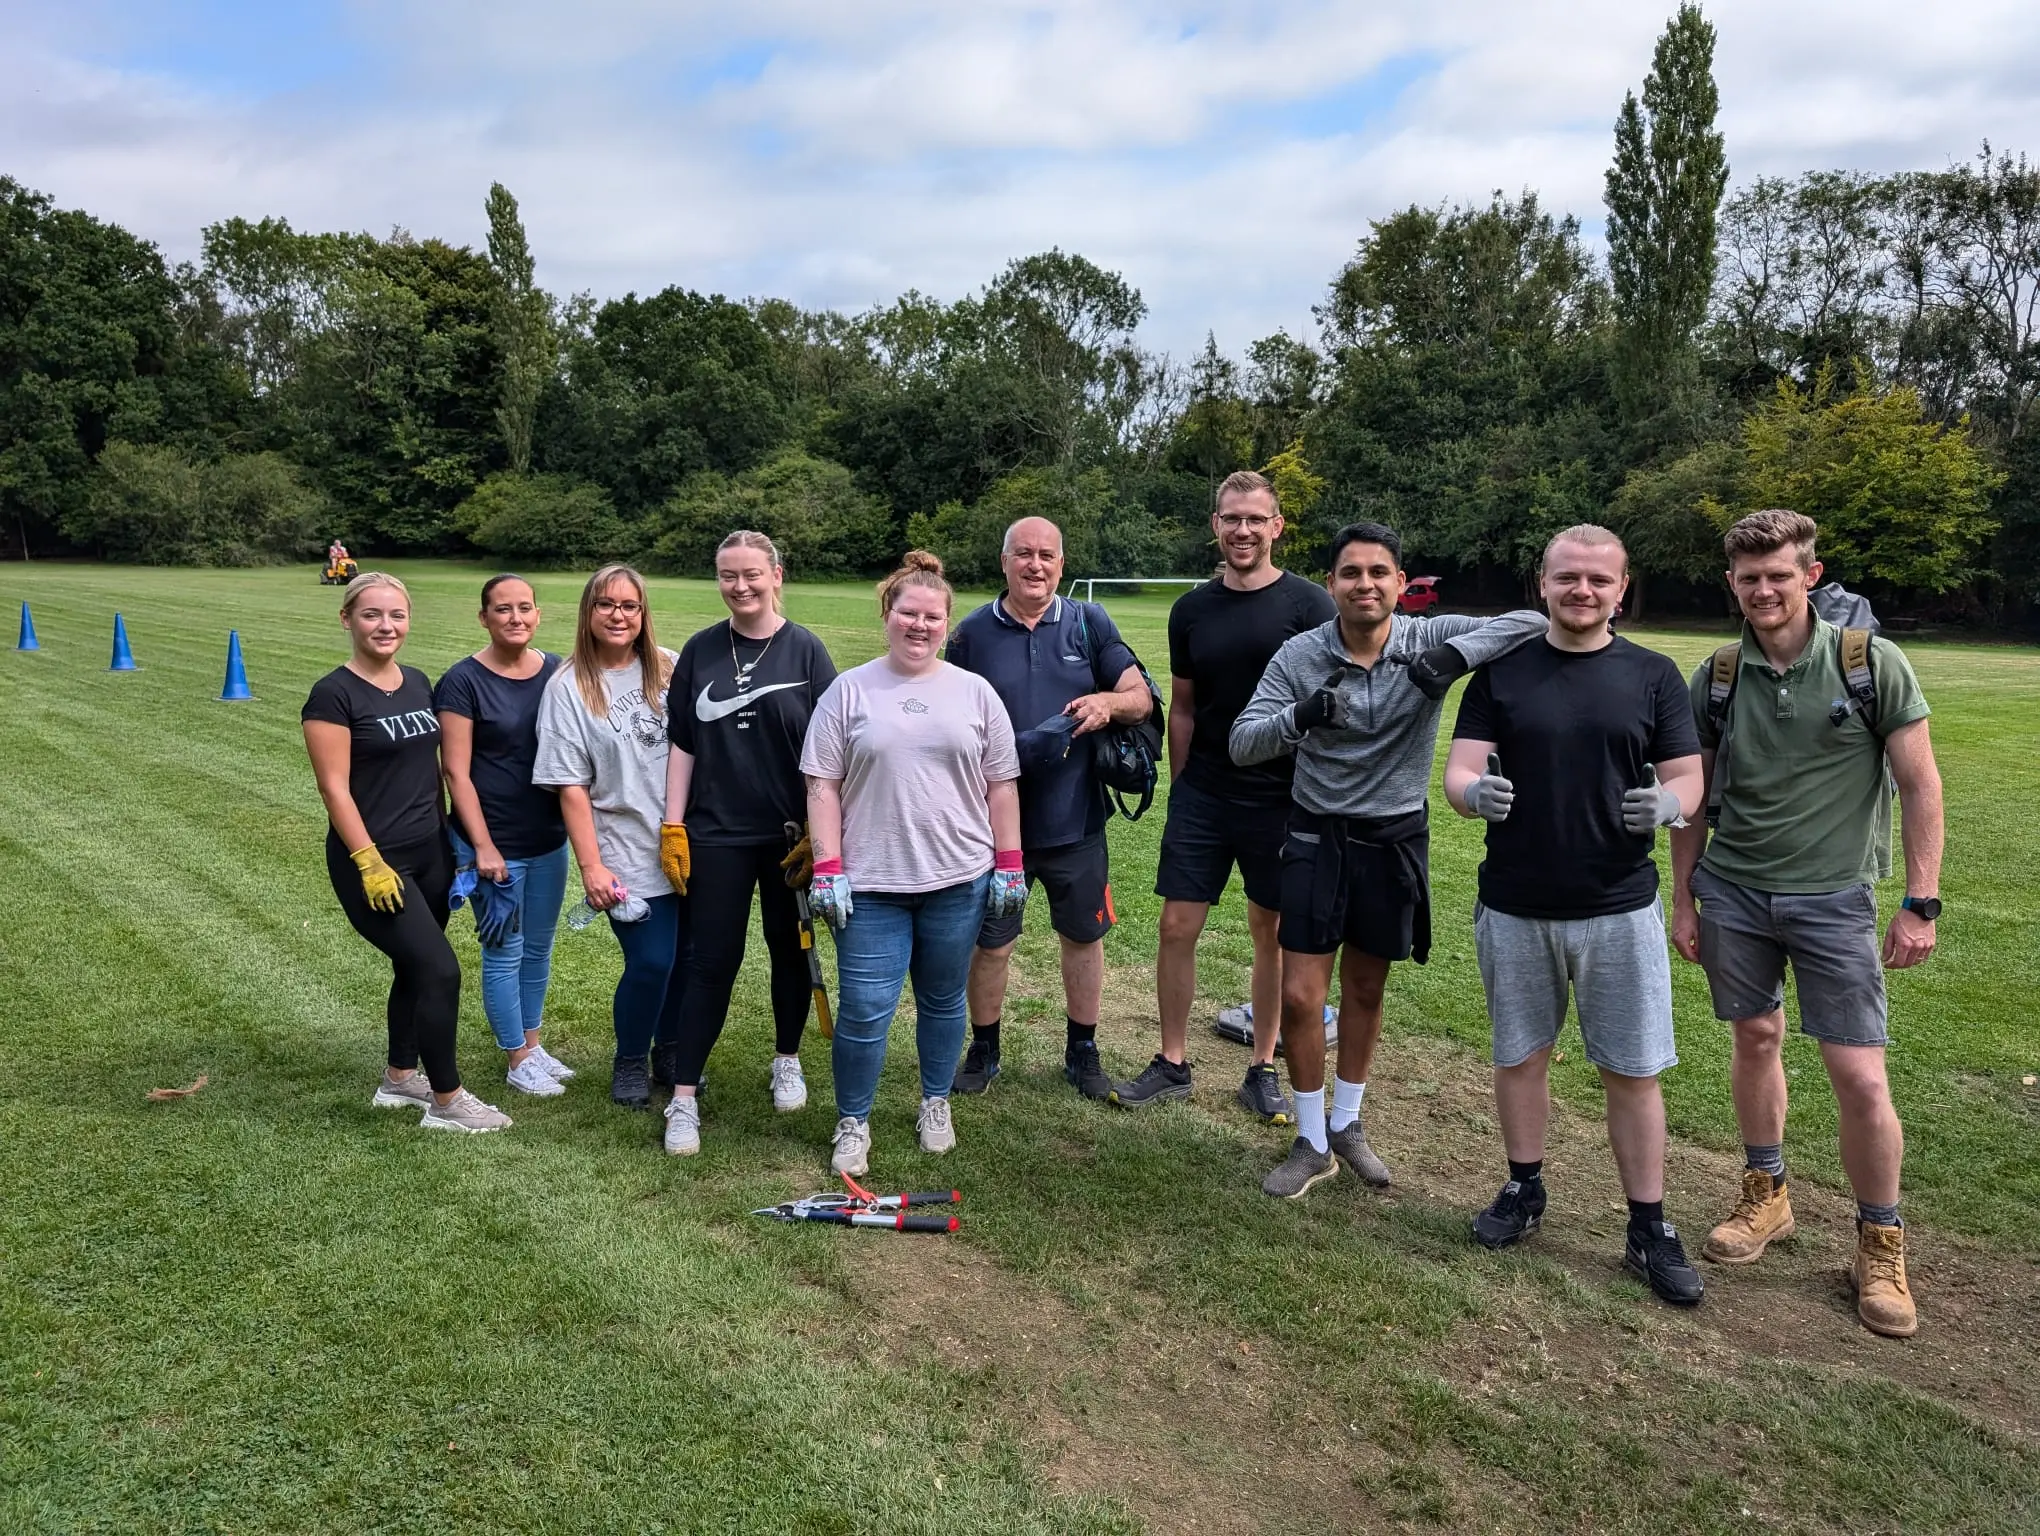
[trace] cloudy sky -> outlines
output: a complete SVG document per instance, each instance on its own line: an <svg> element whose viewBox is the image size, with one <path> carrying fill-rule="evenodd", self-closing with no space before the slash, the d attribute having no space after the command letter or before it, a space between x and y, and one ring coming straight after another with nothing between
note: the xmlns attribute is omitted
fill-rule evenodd
<svg viewBox="0 0 2040 1536"><path fill-rule="evenodd" d="M671 284L857 309L912 288L951 298L983 284L1009 257L1059 244L1125 273L1150 301L1149 344L1187 352L1212 328L1228 352L1277 327L1314 335L1310 310L1368 222L1411 201L1467 200L1532 187L1597 230L1612 121L1624 89L1639 84L1671 0L1266 0L1167 5L1141 0L751 0L741 7L680 0L0 0L0 171L155 239L172 258L195 254L200 226L227 215L284 215L300 228L406 229L479 244L486 186L500 178L519 196L547 286L605 296ZM2040 151L2040 4L2035 1L1715 0L1722 115L1735 181L1821 166L1930 167L1969 157L1981 142Z"/></svg>

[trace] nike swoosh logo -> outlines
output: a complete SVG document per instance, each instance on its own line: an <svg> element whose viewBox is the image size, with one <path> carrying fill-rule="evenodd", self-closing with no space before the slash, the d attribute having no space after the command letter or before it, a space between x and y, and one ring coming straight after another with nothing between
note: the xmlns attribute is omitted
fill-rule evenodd
<svg viewBox="0 0 2040 1536"><path fill-rule="evenodd" d="M724 718L748 707L764 696L781 690L805 686L800 682L785 682L768 685L738 695L727 701L713 701L710 696L710 688L705 686L696 702L695 711L698 721L711 722Z"/></svg>

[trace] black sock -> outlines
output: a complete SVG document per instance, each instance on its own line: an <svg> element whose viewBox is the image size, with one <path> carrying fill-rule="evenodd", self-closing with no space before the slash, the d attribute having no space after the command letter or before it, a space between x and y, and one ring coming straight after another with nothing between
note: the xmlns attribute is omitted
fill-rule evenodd
<svg viewBox="0 0 2040 1536"><path fill-rule="evenodd" d="M1643 1231L1654 1223L1663 1224L1663 1200L1647 1202L1631 1199L1628 1203L1629 1225L1632 1231Z"/></svg>
<svg viewBox="0 0 2040 1536"><path fill-rule="evenodd" d="M1095 1044L1096 1024L1080 1024L1074 1020L1066 1018L1066 1047L1081 1044Z"/></svg>
<svg viewBox="0 0 2040 1536"><path fill-rule="evenodd" d="M1000 1046L1000 1032L1002 1020L997 1018L988 1025L972 1025L972 1033L974 1041L984 1044L991 1052L998 1053Z"/></svg>
<svg viewBox="0 0 2040 1536"><path fill-rule="evenodd" d="M1508 1159L1509 1179L1525 1186L1541 1182L1542 1159L1525 1162Z"/></svg>

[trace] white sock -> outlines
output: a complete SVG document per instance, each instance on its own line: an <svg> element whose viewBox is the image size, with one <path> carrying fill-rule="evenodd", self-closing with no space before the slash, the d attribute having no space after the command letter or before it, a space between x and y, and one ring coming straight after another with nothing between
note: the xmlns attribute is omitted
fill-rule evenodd
<svg viewBox="0 0 2040 1536"><path fill-rule="evenodd" d="M1329 1151L1325 1114L1324 1092L1322 1088L1312 1093L1292 1089L1297 1119L1297 1134L1321 1154Z"/></svg>
<svg viewBox="0 0 2040 1536"><path fill-rule="evenodd" d="M1344 1130L1360 1118L1361 1108L1366 1085L1364 1081L1356 1083L1335 1076L1332 1094L1330 1118L1330 1130L1334 1132Z"/></svg>

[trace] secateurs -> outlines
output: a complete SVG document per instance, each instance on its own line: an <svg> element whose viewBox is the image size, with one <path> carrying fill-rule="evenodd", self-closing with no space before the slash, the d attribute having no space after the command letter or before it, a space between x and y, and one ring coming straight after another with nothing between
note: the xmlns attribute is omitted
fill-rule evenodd
<svg viewBox="0 0 2040 1536"><path fill-rule="evenodd" d="M845 1173L846 1193L819 1193L754 1211L750 1214L787 1222L810 1221L846 1226L870 1227L910 1232L954 1233L961 1225L956 1215L910 1214L910 1207L961 1204L961 1192L956 1190L877 1195L859 1185Z"/></svg>

